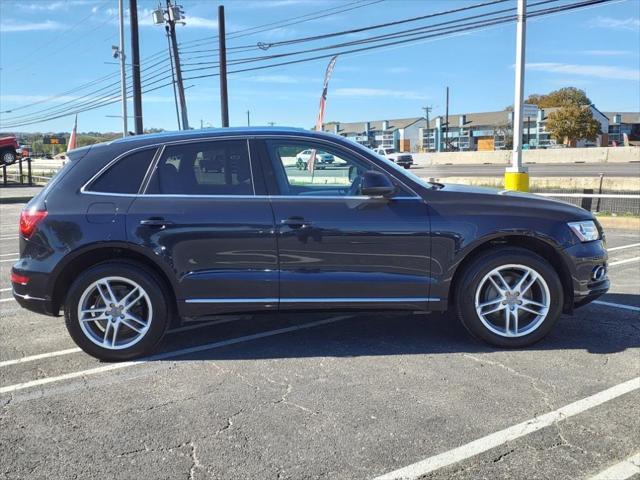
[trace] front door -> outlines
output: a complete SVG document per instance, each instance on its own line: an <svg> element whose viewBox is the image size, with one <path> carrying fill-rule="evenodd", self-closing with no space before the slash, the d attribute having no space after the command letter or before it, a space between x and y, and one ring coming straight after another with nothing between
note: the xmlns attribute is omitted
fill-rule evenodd
<svg viewBox="0 0 640 480"><path fill-rule="evenodd" d="M178 303L182 316L195 317L246 310L277 309L278 291L277 253L272 210L266 197L262 180L253 178L247 140L209 140L211 141L184 143L166 146L143 194L135 200L127 215L128 236L131 241L152 250L174 273L177 283Z"/></svg>
<svg viewBox="0 0 640 480"><path fill-rule="evenodd" d="M398 192L390 199L365 197L360 192L360 182L364 171L380 169L363 156L332 144L302 138L294 139L266 139L262 147L263 163L275 218L280 274L280 309L359 307L429 309L430 264L429 223L427 207L424 201L394 178ZM299 170L296 159L307 149L316 152L315 169Z"/></svg>

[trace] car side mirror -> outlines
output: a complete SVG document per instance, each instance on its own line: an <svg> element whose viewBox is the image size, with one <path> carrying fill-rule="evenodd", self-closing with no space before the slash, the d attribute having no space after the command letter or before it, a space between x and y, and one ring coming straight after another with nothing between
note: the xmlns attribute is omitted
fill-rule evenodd
<svg viewBox="0 0 640 480"><path fill-rule="evenodd" d="M376 171L367 171L363 174L361 186L361 194L365 196L374 197L385 197L390 196L395 193L396 188L391 181L388 176L383 173Z"/></svg>

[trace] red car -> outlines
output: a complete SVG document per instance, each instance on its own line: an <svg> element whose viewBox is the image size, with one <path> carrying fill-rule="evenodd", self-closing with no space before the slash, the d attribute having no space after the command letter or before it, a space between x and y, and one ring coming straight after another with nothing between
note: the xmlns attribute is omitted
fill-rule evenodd
<svg viewBox="0 0 640 480"><path fill-rule="evenodd" d="M8 165L12 164L16 161L17 157L17 150L19 147L18 141L14 135L6 135L4 136L0 136L0 165Z"/></svg>

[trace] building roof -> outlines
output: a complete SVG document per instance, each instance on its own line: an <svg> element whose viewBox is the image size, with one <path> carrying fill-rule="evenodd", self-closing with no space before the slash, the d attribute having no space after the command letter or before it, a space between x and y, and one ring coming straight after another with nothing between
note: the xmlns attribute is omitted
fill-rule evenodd
<svg viewBox="0 0 640 480"><path fill-rule="evenodd" d="M382 126L384 121L389 122L388 131L393 131L407 127L425 119L422 117L412 117L408 118L371 121L369 121L369 128L370 132L378 131L379 132L383 131ZM365 132L366 128L366 122L349 122L345 123L339 122L330 122L323 124L323 131L334 133L335 125L338 125L338 134L342 135L353 134L361 134Z"/></svg>
<svg viewBox="0 0 640 480"><path fill-rule="evenodd" d="M640 112L602 112L607 116L611 123L613 121L613 117L618 114L621 115L621 122L627 124L635 124L640 123Z"/></svg>

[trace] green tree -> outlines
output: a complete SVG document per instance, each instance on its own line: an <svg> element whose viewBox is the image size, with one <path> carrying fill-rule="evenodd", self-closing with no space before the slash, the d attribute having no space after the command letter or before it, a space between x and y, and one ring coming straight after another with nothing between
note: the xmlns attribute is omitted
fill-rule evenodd
<svg viewBox="0 0 640 480"><path fill-rule="evenodd" d="M573 87L566 87L543 95L535 94L530 95L526 100L525 103L537 105L540 108L564 107L570 105L576 105L580 106L591 105L592 103L583 90Z"/></svg>
<svg viewBox="0 0 640 480"><path fill-rule="evenodd" d="M601 125L592 115L591 109L583 105L569 104L549 114L546 125L546 129L555 140L572 146L577 141L583 139L594 141L601 132Z"/></svg>

